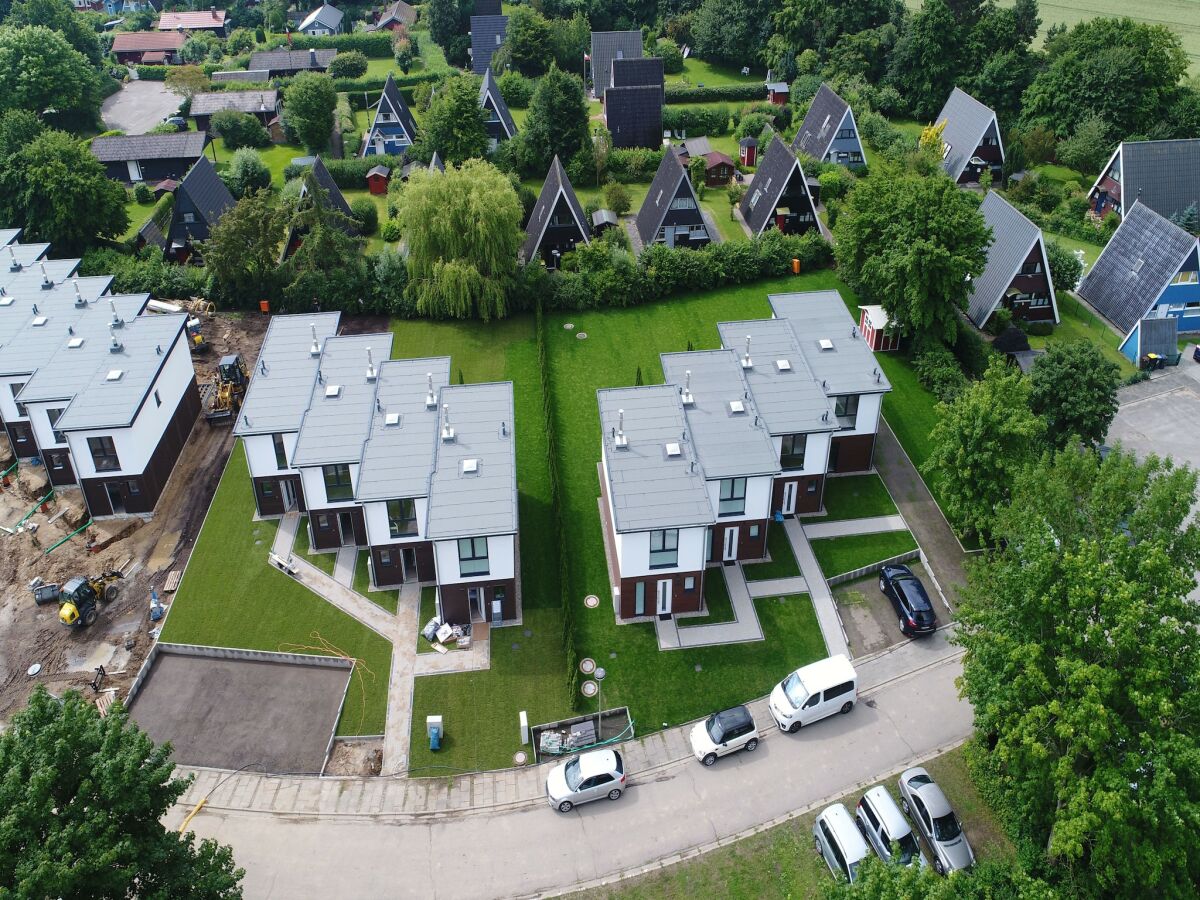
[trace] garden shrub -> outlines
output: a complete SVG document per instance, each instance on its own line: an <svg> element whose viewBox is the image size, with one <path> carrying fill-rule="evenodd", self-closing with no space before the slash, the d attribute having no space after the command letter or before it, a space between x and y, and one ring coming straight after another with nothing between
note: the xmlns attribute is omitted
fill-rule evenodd
<svg viewBox="0 0 1200 900"><path fill-rule="evenodd" d="M175 265L164 261L161 250L148 246L134 256L109 248L98 248L88 251L83 258L80 270L82 275L112 274L113 278L112 291L116 293L149 293L160 299L183 299L204 294L206 274L202 268Z"/></svg>
<svg viewBox="0 0 1200 900"><path fill-rule="evenodd" d="M134 68L136 69L139 80L154 81L165 81L168 66L150 65L137 64Z"/></svg>
<svg viewBox="0 0 1200 900"><path fill-rule="evenodd" d="M386 155L378 155L368 157L337 160L322 158L335 184L341 189L360 189L366 186L366 176L368 171L378 165L390 166L394 178L398 179L404 160L404 156ZM306 165L290 164L284 169L285 182L299 177L308 169Z"/></svg>
<svg viewBox="0 0 1200 900"><path fill-rule="evenodd" d="M352 201L350 205L352 216L359 226L360 233L365 236L373 234L378 227L378 209L374 201L366 197L359 197Z"/></svg>
<svg viewBox="0 0 1200 900"><path fill-rule="evenodd" d="M1054 323L1047 321L1028 322L1025 327L1026 333L1032 336L1048 336L1052 334L1054 329Z"/></svg>
<svg viewBox="0 0 1200 900"><path fill-rule="evenodd" d="M1012 325L1013 319L1012 311L1004 307L997 307L987 322L987 329L990 334L994 336L998 336L1008 329Z"/></svg>
<svg viewBox="0 0 1200 900"><path fill-rule="evenodd" d="M828 206L829 201L835 201L844 197L848 192L855 181L855 176L843 167L835 164L834 168L821 172L818 176L821 202ZM805 167L806 173L809 168Z"/></svg>
<svg viewBox="0 0 1200 900"><path fill-rule="evenodd" d="M972 378L978 378L982 376L989 362L990 349L980 335L970 323L960 320L957 338L952 348L954 355L958 360L964 372Z"/></svg>
<svg viewBox="0 0 1200 900"><path fill-rule="evenodd" d="M704 86L676 83L665 85L665 103L670 104L717 102L734 102L759 99L763 97L764 89L762 85L757 83L749 84Z"/></svg>
<svg viewBox="0 0 1200 900"><path fill-rule="evenodd" d="M354 32L345 34L317 36L293 33L289 36L274 36L267 44L267 49L281 49L290 43L290 48L294 50L323 49L336 49L340 52L358 51L368 58L383 59L392 58L392 33L386 30L378 32Z"/></svg>
<svg viewBox="0 0 1200 900"><path fill-rule="evenodd" d="M256 148L267 147L270 143L270 137L257 118L250 114L230 109L225 109L214 113L210 122L211 130L221 137L228 149L233 150L245 147Z"/></svg>
<svg viewBox="0 0 1200 900"><path fill-rule="evenodd" d="M768 116L762 113L752 112L743 115L733 135L740 140L747 137L758 137L769 122Z"/></svg>
<svg viewBox="0 0 1200 900"><path fill-rule="evenodd" d="M339 52L330 63L328 69L328 74L334 78L356 79L365 75L368 67L368 61L366 55L357 50Z"/></svg>
<svg viewBox="0 0 1200 900"><path fill-rule="evenodd" d="M662 160L663 151L643 148L624 148L611 150L608 157L607 164L609 175L616 180L631 182L647 180L655 173Z"/></svg>
<svg viewBox="0 0 1200 900"><path fill-rule="evenodd" d="M390 218L383 222L380 231L380 235L383 240L390 243L398 241L401 236L400 226L395 219Z"/></svg>
<svg viewBox="0 0 1200 900"><path fill-rule="evenodd" d="M154 200L153 192L148 185L143 182L136 184L133 192L135 201L140 204L146 205L152 203Z"/></svg>
<svg viewBox="0 0 1200 900"><path fill-rule="evenodd" d="M515 71L509 70L498 77L497 82L500 91L507 105L512 108L528 108L536 85L535 81Z"/></svg>
<svg viewBox="0 0 1200 900"><path fill-rule="evenodd" d="M913 357L913 367L921 384L929 390L942 402L952 402L967 385L967 380L953 353L943 345L931 344Z"/></svg>
<svg viewBox="0 0 1200 900"><path fill-rule="evenodd" d="M663 69L665 74L678 74L684 72L684 59L678 44L667 38L660 38L655 45L655 54L663 60Z"/></svg>
<svg viewBox="0 0 1200 900"><path fill-rule="evenodd" d="M690 134L720 136L728 133L730 126L730 110L725 104L714 107L663 107L663 128L675 131L685 131Z"/></svg>

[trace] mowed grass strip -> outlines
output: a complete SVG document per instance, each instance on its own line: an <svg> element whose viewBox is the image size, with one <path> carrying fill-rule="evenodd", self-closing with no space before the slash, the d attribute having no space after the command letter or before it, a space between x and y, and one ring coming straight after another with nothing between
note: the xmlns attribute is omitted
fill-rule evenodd
<svg viewBox="0 0 1200 900"><path fill-rule="evenodd" d="M676 626L683 627L717 624L735 621L736 617L728 590L723 567L710 567L705 570L703 592L707 615L676 619Z"/></svg>
<svg viewBox="0 0 1200 900"><path fill-rule="evenodd" d="M398 607L399 591L395 589L385 590L375 590L370 587L370 577L368 561L370 551L360 550L357 556L353 581L353 590L395 615Z"/></svg>
<svg viewBox="0 0 1200 900"><path fill-rule="evenodd" d="M894 531L812 540L811 545L815 556L826 578L847 573L899 555L908 551L917 549L917 543L908 531Z"/></svg>
<svg viewBox="0 0 1200 900"><path fill-rule="evenodd" d="M743 573L747 581L760 581L779 578L798 577L801 573L783 524L771 522L768 530L767 543L770 559L766 562L743 565Z"/></svg>
<svg viewBox="0 0 1200 900"><path fill-rule="evenodd" d="M303 559L331 577L334 571L336 562L336 552L314 551L311 546L309 537L308 520L307 516L301 516L299 522L295 541L293 547L293 552L299 554Z"/></svg>
<svg viewBox="0 0 1200 900"><path fill-rule="evenodd" d="M881 478L876 474L844 476L824 479L824 502L826 517L820 521L828 521L896 515L898 511Z"/></svg>
<svg viewBox="0 0 1200 900"><path fill-rule="evenodd" d="M325 655L345 654L362 662L350 687L338 725L338 735L381 734L384 729L392 644L266 562L278 525L273 521L254 521L255 506L244 450L240 440L235 446L162 631L163 641L212 646Z"/></svg>

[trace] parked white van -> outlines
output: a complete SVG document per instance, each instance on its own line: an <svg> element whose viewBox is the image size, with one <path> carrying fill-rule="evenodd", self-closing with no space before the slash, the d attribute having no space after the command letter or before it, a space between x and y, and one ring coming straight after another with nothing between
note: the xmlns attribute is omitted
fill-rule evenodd
<svg viewBox="0 0 1200 900"><path fill-rule="evenodd" d="M814 848L823 858L834 875L845 877L851 884L855 881L859 864L871 853L870 849L844 805L839 803L826 808L818 816L813 826Z"/></svg>
<svg viewBox="0 0 1200 900"><path fill-rule="evenodd" d="M835 713L849 713L857 698L857 675L848 658L840 654L801 668L790 674L772 690L769 703L770 712L781 730L791 732Z"/></svg>

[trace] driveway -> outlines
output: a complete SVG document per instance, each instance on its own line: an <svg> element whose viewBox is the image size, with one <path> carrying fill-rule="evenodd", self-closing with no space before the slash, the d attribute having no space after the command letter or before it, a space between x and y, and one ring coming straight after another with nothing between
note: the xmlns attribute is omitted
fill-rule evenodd
<svg viewBox="0 0 1200 900"><path fill-rule="evenodd" d="M121 90L107 98L102 105L101 116L107 130L121 130L128 134L144 134L160 124L164 118L178 110L182 98L166 89L162 82L148 81L132 81L125 84Z"/></svg>
<svg viewBox="0 0 1200 900"><path fill-rule="evenodd" d="M246 869L246 897L391 896L498 897L562 892L654 868L799 815L961 743L972 731L971 706L958 697L955 679L961 673L960 654L937 638L900 648L859 669L864 684L873 684L849 716L835 716L793 735L781 734L765 717L761 700L752 705L765 738L756 753L730 756L708 770L687 756L681 740L672 760L650 767L634 764L643 754L632 745L622 746L631 771L629 791L617 802L599 801L564 815L550 809L541 795L542 770L529 770L530 788L518 797L496 795L496 803L418 814L381 812L400 796L445 793L447 780L249 779L235 775L188 826L199 835L231 844L238 864ZM189 807L177 806L166 816L167 827L177 827ZM648 737L646 744L676 740L674 730ZM512 776L488 772L491 781Z"/></svg>
<svg viewBox="0 0 1200 900"><path fill-rule="evenodd" d="M855 660L912 640L901 634L894 609L889 598L878 589L879 575L873 574L867 577L833 587L833 594L846 634L852 656ZM928 572L921 562L914 560L906 563L925 586L935 605L939 626L943 626L954 620L953 614L938 600Z"/></svg>

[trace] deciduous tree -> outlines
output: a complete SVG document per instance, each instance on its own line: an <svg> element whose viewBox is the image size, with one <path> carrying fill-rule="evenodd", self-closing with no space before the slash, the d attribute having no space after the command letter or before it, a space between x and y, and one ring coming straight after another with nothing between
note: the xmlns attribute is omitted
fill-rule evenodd
<svg viewBox="0 0 1200 900"><path fill-rule="evenodd" d="M618 216L623 216L629 211L631 204L630 194L627 186L620 182L614 180L609 182L604 186L603 193L605 205Z"/></svg>
<svg viewBox="0 0 1200 900"><path fill-rule="evenodd" d="M1098 173L1115 148L1109 138L1112 131L1111 126L1098 115L1090 114L1081 120L1070 137L1059 142L1057 150L1058 158L1063 164L1087 174Z"/></svg>
<svg viewBox="0 0 1200 900"><path fill-rule="evenodd" d="M192 834L180 835L163 827L160 819L185 791L189 781L174 777L169 746L156 746L130 719L119 702L101 719L94 705L72 690L57 700L39 686L0 739L0 882L16 897L129 897L240 898L242 870L235 868L231 850L210 840L194 843Z"/></svg>
<svg viewBox="0 0 1200 900"><path fill-rule="evenodd" d="M1120 370L1117 364L1106 358L1097 345L1087 339L1067 343L1052 343L1045 354L1038 358L1031 372L1030 408L1045 420L1049 442L1057 447L1065 447L1073 437L1092 444L1101 444L1118 409L1117 392L1120 381Z"/></svg>
<svg viewBox="0 0 1200 900"><path fill-rule="evenodd" d="M513 68L525 75L535 76L543 74L554 59L551 44L551 29L546 19L532 8L518 5L508 16L503 51L507 56Z"/></svg>
<svg viewBox="0 0 1200 900"><path fill-rule="evenodd" d="M164 78L164 83L167 89L189 100L198 93L207 91L211 85L209 79L201 68L195 65L169 66Z"/></svg>
<svg viewBox="0 0 1200 900"><path fill-rule="evenodd" d="M507 315L508 297L516 279L517 253L522 239L520 203L509 179L485 161L469 160L461 167L448 166L445 173L416 171L397 199L397 220L409 248L409 288L419 314L434 317L493 319Z"/></svg>
<svg viewBox="0 0 1200 900"><path fill-rule="evenodd" d="M236 304L248 304L260 299L270 299L275 296L277 285L276 272L290 214L270 190L260 189L243 197L212 226L209 239L203 243L201 248L206 267L225 299Z"/></svg>
<svg viewBox="0 0 1200 900"><path fill-rule="evenodd" d="M462 20L458 0L429 0L425 7L422 18L429 28L432 39L443 48L459 33Z"/></svg>
<svg viewBox="0 0 1200 900"><path fill-rule="evenodd" d="M97 34L85 17L76 12L69 0L17 0L12 5L10 16L3 20L5 25L16 28L38 25L44 26L61 34L72 47L84 56L92 67L98 68L103 60Z"/></svg>
<svg viewBox="0 0 1200 900"><path fill-rule="evenodd" d="M296 76L285 91L285 105L289 120L301 141L310 152L319 152L327 147L333 126L333 116L337 103L337 95L331 78L324 73L304 72Z"/></svg>
<svg viewBox="0 0 1200 900"><path fill-rule="evenodd" d="M988 368L981 380L971 383L952 403L938 403L938 420L929 434L931 450L922 470L937 479L945 514L957 527L986 538L990 537L997 508L1009 499L1014 479L1038 451L1045 429L1045 423L1030 410L1030 382L1018 369L997 358Z"/></svg>
<svg viewBox="0 0 1200 900"><path fill-rule="evenodd" d="M10 109L25 109L41 117L56 111L61 118L80 116L89 122L96 117L100 103L97 74L85 57L72 47L62 35L44 26L38 25L20 28L0 27L0 112Z"/></svg>
<svg viewBox="0 0 1200 900"><path fill-rule="evenodd" d="M531 100L525 127L518 137L524 168L539 175L547 171L555 154L564 161L573 158L588 138L588 112L580 79L552 66L545 76L541 78Z"/></svg>
<svg viewBox="0 0 1200 900"><path fill-rule="evenodd" d="M240 198L256 191L269 188L271 184L271 175L269 169L255 150L245 147L235 152L228 168L220 176L235 198Z"/></svg>
<svg viewBox="0 0 1200 900"><path fill-rule="evenodd" d="M458 165L468 159L485 157L488 149L488 136L486 130L486 114L479 103L479 79L471 76L456 76L446 80L434 96L423 124L421 142L430 155L435 150L445 163Z"/></svg>

